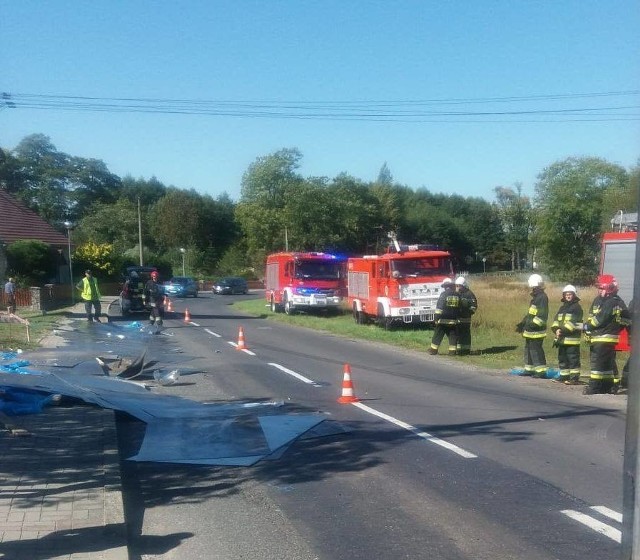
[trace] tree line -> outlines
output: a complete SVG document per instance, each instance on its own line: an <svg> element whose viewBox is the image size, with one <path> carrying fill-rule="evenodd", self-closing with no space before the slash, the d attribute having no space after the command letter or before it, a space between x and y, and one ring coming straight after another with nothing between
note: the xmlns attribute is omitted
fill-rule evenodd
<svg viewBox="0 0 640 560"><path fill-rule="evenodd" d="M539 173L533 198L523 195L521 184L494 187L495 200L491 202L478 197L440 194L396 183L386 163L381 166L376 181L363 181L344 172L335 177L303 177L299 172L302 155L298 149L285 149L257 158L242 175L240 199L234 203L226 193L215 198L150 179L116 176L101 160L81 158L60 152L44 134L26 136L14 149L0 149L0 186L63 233L65 220L73 224L74 262L82 262L115 277L126 264L138 264L140 251L138 221L140 215L144 263L156 265L167 274L181 269L183 247L189 273L201 278L230 273L261 277L266 254L281 250L319 250L353 254L371 254L386 249L388 231L394 231L407 243L429 243L451 251L460 270L477 271L526 269L535 261L541 270L555 280L587 285L597 273L600 237L617 211L636 211L640 166L631 169L594 157L569 158L553 163Z"/></svg>

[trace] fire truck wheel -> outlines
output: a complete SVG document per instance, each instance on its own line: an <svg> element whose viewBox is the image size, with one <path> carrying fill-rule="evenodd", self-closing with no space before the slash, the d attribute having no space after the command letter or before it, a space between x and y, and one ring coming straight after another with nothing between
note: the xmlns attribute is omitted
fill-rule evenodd
<svg viewBox="0 0 640 560"><path fill-rule="evenodd" d="M393 326L393 319L389 316L385 316L384 309L381 305L378 308L377 324L385 330L392 330Z"/></svg>
<svg viewBox="0 0 640 560"><path fill-rule="evenodd" d="M367 323L367 319L365 313L361 311L358 311L357 307L354 303L353 310L353 317L356 324L358 324L363 325Z"/></svg>
<svg viewBox="0 0 640 560"><path fill-rule="evenodd" d="M295 309L294 307L288 299L289 298L285 298L284 306L284 310L287 315L294 315L295 313Z"/></svg>
<svg viewBox="0 0 640 560"><path fill-rule="evenodd" d="M275 313L279 313L281 309L280 310L280 306L275 302L275 300L273 296L270 299L270 306L271 312Z"/></svg>

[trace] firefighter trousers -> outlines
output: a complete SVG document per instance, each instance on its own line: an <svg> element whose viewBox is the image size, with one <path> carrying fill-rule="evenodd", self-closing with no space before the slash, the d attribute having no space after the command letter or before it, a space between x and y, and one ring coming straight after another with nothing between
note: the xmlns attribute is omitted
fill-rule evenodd
<svg viewBox="0 0 640 560"><path fill-rule="evenodd" d="M560 372L560 379L563 381L578 381L580 376L580 370L581 366L580 359L580 345L570 345L560 344L558 347L558 365Z"/></svg>
<svg viewBox="0 0 640 560"><path fill-rule="evenodd" d="M616 356L615 343L596 342L591 344L590 349L590 374L589 387L593 393L609 393L613 389L615 380L615 373L617 369L615 361Z"/></svg>
<svg viewBox="0 0 640 560"><path fill-rule="evenodd" d="M457 334L457 353L460 355L466 355L470 353L471 347L472 338L471 331L471 318L467 319L461 319L458 325Z"/></svg>
<svg viewBox="0 0 640 560"><path fill-rule="evenodd" d="M455 323L451 324L445 324L438 322L435 327L430 347L430 353L435 354L437 353L440 345L445 335L448 337L449 346L448 347L448 353L451 355L456 353L457 337L457 326Z"/></svg>
<svg viewBox="0 0 640 560"><path fill-rule="evenodd" d="M524 367L526 375L532 375L541 377L545 376L547 371L546 358L543 346L544 338L533 338L525 337L524 356L525 367Z"/></svg>

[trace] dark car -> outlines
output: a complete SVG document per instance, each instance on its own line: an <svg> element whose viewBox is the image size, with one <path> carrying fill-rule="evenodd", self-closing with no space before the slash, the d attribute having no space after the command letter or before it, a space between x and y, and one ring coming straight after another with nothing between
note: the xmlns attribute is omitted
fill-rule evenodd
<svg viewBox="0 0 640 560"><path fill-rule="evenodd" d="M190 296L194 297L198 297L198 284L194 278L190 277L178 276L180 277L174 277L168 282L164 283L164 290L166 295L171 295L179 297L186 297Z"/></svg>
<svg viewBox="0 0 640 560"><path fill-rule="evenodd" d="M122 317L128 315L129 313L146 311L147 309L144 303L144 287L146 283L150 278L151 272L158 270L154 267L134 266L127 267L123 275L123 283L120 295L120 305Z"/></svg>
<svg viewBox="0 0 640 560"><path fill-rule="evenodd" d="M212 291L217 294L227 295L232 294L248 294L248 286L246 280L240 277L226 277L220 279L214 283Z"/></svg>

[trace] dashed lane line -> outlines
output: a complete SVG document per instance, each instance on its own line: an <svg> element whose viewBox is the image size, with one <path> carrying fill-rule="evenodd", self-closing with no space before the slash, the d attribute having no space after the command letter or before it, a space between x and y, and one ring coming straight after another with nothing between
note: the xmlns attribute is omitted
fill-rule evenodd
<svg viewBox="0 0 640 560"><path fill-rule="evenodd" d="M592 506L591 509L602 515L614 520L620 523L624 520L622 514L604 506Z"/></svg>
<svg viewBox="0 0 640 560"><path fill-rule="evenodd" d="M560 512L572 519L573 519L595 531L619 543L621 542L621 531L602 522L590 516L580 512L572 510L563 510ZM602 506L597 506L591 509L598 511L597 508Z"/></svg>
<svg viewBox="0 0 640 560"><path fill-rule="evenodd" d="M253 356L257 355L253 352L245 348L246 349L241 349L241 351ZM229 344L237 349L238 349L238 345L236 342L228 341L227 340L228 344Z"/></svg>
<svg viewBox="0 0 640 560"><path fill-rule="evenodd" d="M464 458L477 458L477 455L469 452L451 443L436 437L426 432L420 430L414 426L381 412L359 402L350 403L364 411L383 419L411 432L419 437L449 450L459 455Z"/></svg>
<svg viewBox="0 0 640 560"><path fill-rule="evenodd" d="M322 385L302 375L283 366L276 363L268 363L268 365L272 366L287 374L292 376L297 379L307 384L309 384L315 387L321 387Z"/></svg>
<svg viewBox="0 0 640 560"><path fill-rule="evenodd" d="M204 330L211 335L215 337L220 338L223 336L210 330L206 328Z"/></svg>

